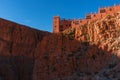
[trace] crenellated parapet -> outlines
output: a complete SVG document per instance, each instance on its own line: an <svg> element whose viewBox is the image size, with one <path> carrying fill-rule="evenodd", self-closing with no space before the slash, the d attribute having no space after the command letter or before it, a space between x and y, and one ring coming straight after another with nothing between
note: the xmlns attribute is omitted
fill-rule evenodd
<svg viewBox="0 0 120 80"><path fill-rule="evenodd" d="M71 19L73 20L60 19L60 16L56 16L54 17L53 28L53 33L58 33L65 30L65 29L79 27L79 26L84 24L88 22L96 20L106 16L106 15L115 13L120 11L120 5L114 5L116 6L112 6L101 8L99 8L98 13L94 13L88 14L86 15L85 19Z"/></svg>

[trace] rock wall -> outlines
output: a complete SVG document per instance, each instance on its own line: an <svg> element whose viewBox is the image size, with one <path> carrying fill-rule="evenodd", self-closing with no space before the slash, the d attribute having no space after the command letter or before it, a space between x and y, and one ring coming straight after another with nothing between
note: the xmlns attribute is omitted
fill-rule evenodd
<svg viewBox="0 0 120 80"><path fill-rule="evenodd" d="M119 14L115 14L110 16L106 16L105 18L92 22L86 24L79 27L80 28L69 29L65 31L62 33L54 34L33 29L26 26L2 19L0 19L0 79L11 80L97 80L104 79L102 80L113 79L120 79L118 75L120 74L118 69L119 65L119 42L120 44L119 35L119 18ZM105 38L105 40L102 39Z"/></svg>
<svg viewBox="0 0 120 80"><path fill-rule="evenodd" d="M115 13L111 15L107 15L103 18L95 21L89 22L88 23L76 28L71 28L64 31L63 30L63 35L69 39L73 38L71 39L78 41L82 43L88 42L90 47L88 48L87 55L83 55L87 57L88 58L84 59L82 58L81 57L79 62L81 62L83 59L85 64L85 60L87 60L88 65L79 64L83 67L87 66L89 67L85 69L81 68L80 72L86 72L85 70L90 73L91 72L92 74L88 74L90 75L90 77L94 77L94 78L89 78L93 80L98 80L100 79L96 79L96 76L94 76L98 74L93 74L94 73L92 72L99 73L102 69L106 68L104 69L109 69L107 68L109 67L105 68L105 66L110 66L109 65L112 56L118 56L115 58L119 61L120 41L119 37L120 37L120 19L120 13ZM67 78L64 79L67 80L65 79L71 80L73 80L73 78L71 79L71 77ZM80 75L87 75L87 74L83 73ZM108 77L108 79L115 79L110 77ZM103 80L106 80L107 78L103 78ZM80 52L81 54L83 52L81 50ZM92 57L95 60L91 60ZM117 74L120 74L116 72L115 74L119 75ZM90 79L86 79L86 77L85 78L85 80L88 80ZM85 52L86 54L86 50L82 50L85 51L84 54ZM81 79L83 79L83 77L79 78ZM113 61L112 65L113 64L115 64ZM104 75L102 72L101 75ZM120 64L118 63L120 62L116 63L116 64ZM115 61L113 59L111 60ZM90 66L91 64L92 66L92 67ZM95 47L92 46L94 45ZM88 47L87 45L86 48ZM113 77L112 73L111 74ZM80 77L76 77L78 78Z"/></svg>
<svg viewBox="0 0 120 80"><path fill-rule="evenodd" d="M23 25L18 24L4 19L0 19L0 79L5 80L32 80L33 68L34 68L35 58L34 56L35 52L34 50L36 49L38 42L39 42L44 38L42 37L51 33L36 30Z"/></svg>

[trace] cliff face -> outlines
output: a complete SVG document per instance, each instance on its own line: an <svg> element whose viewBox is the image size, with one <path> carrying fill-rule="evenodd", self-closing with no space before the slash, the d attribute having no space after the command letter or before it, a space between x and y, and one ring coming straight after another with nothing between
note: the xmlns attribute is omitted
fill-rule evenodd
<svg viewBox="0 0 120 80"><path fill-rule="evenodd" d="M63 30L63 35L69 39L76 40L82 43L86 43L87 41L89 44L89 48L88 45L86 46L87 50L85 50L82 48L80 49L83 49L84 56L86 56L86 58L80 58L80 61L77 62L80 62L83 60L84 64L86 61L86 65L85 65L78 63L81 65L78 67L82 66L80 72L82 72L83 70L84 73L79 73L85 77L82 76L82 77L77 76L77 79L79 80L78 78L82 79L84 78L88 80L89 80L88 78L95 80L104 79L102 80L111 79L116 79L118 78L117 74L118 76L120 73L118 71L120 70L116 67L118 67L119 62L120 40L120 13L113 13L115 14L105 16L104 18L100 19L95 21L89 22L88 23L76 28L71 28L64 31ZM88 68L84 69L84 68L88 66ZM90 73L88 74L84 74L86 73L84 72ZM74 75L74 78L76 78L76 75ZM65 78L73 80L69 77L70 78ZM79 52L82 53L82 51ZM111 69L115 68L114 69L114 70Z"/></svg>
<svg viewBox="0 0 120 80"><path fill-rule="evenodd" d="M39 42L44 38L42 37L51 33L36 30L25 26L24 25L20 25L13 22L8 21L3 19L0 19L0 79L11 80L32 80L32 77L34 65L35 60L34 58L35 50L37 46L38 42Z"/></svg>
<svg viewBox="0 0 120 80"><path fill-rule="evenodd" d="M119 22L120 16L119 12L116 14L110 15L106 17L96 21L90 22L77 28L70 29L66 30L62 33L54 34L37 30L21 25L2 19L0 19L0 78L7 80L75 80L84 80L82 79L88 80L93 79L91 80L110 79L120 79L119 74L120 76L119 63L119 53L119 45L120 41L119 36L120 20Z"/></svg>

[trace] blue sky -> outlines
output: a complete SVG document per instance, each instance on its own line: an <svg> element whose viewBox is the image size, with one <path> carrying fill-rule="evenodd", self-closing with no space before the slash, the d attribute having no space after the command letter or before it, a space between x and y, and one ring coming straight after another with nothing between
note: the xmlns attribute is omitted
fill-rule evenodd
<svg viewBox="0 0 120 80"><path fill-rule="evenodd" d="M62 18L71 19L76 18L84 18L87 13L96 12L98 11L98 8L103 7L109 6L113 6L115 4L120 4L120 0L0 0L0 17L6 19L22 24L41 30L43 30L47 31L52 32L52 28L53 16L59 15Z"/></svg>

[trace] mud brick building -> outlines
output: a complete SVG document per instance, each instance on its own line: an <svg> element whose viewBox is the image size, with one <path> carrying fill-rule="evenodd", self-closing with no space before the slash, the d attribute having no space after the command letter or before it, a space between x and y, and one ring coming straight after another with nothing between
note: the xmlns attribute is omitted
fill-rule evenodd
<svg viewBox="0 0 120 80"><path fill-rule="evenodd" d="M92 21L99 19L109 14L112 14L120 11L120 5L116 5L114 6L107 7L101 8L99 9L98 13L87 14L85 19L77 19L69 20L63 19L61 20L60 16L54 16L53 27L53 33L57 33L61 31L63 31L68 28L72 27L72 28L76 27L80 27L79 26L89 22Z"/></svg>

